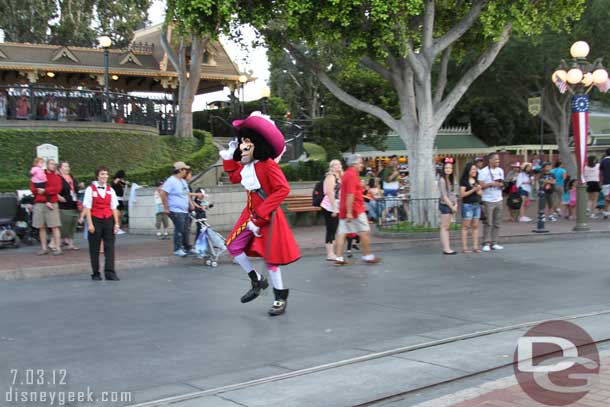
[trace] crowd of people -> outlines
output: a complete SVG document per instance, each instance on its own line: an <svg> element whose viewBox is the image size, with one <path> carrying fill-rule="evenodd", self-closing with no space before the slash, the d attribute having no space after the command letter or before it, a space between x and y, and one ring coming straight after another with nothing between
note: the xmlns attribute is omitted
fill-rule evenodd
<svg viewBox="0 0 610 407"><path fill-rule="evenodd" d="M514 222L532 222L526 214L531 198L541 190L545 208L544 220L553 222L559 218L574 219L577 179L567 172L562 162L513 162L507 176L500 166L499 154L493 153L484 158L479 157L467 163L460 173L451 157L443 159L438 176L441 251L448 256L458 253L451 248L450 229L455 216L461 214L461 253L479 253L503 249L498 240L504 211L507 207ZM67 250L80 250L73 241L77 225L84 223L88 238L93 280L100 280L99 254L105 254L104 274L107 280L118 280L114 267L114 236L121 232L121 212L124 208L125 171L118 171L109 183L108 168L100 167L95 172L96 180L85 188L72 175L69 163L36 158L31 169L31 190L34 195L32 225L38 229L41 245L38 255L61 255ZM338 266L348 265L353 250L361 250L364 263L376 263L381 260L370 251L370 227L380 216L398 219L401 213L406 213L407 199L400 195L408 181L408 174L400 170L395 156L377 177L364 167L361 155L353 154L346 159L346 170L340 160L332 160L323 181L323 197L320 204L326 227L324 241L327 260ZM205 218L208 207L204 190L193 191L189 185L193 171L185 162L175 162L171 176L158 183L155 193L157 238L169 239L170 219L173 225L173 253L181 257L196 253L191 242L191 212L198 218ZM587 212L592 217L610 218L610 148L599 162L595 156L589 156L583 174L587 187ZM388 201L396 197L399 204L391 206Z"/></svg>
<svg viewBox="0 0 610 407"><path fill-rule="evenodd" d="M525 215L533 195L539 193L540 199L544 199L544 210L543 221L555 222L561 217L570 220L575 218L577 177L573 174L569 174L560 159L554 163L548 162L525 163L513 162L507 176L499 165L500 161L498 153L492 153L485 158L479 157L465 165L459 181L459 192L454 189L454 160L449 157L443 161L439 184L440 237L443 254L457 254L450 246L449 231L452 220L461 208L462 230L462 253L476 253L503 249L498 240L504 208L509 208L511 220L524 223L533 221ZM589 156L583 172L588 195L587 212L591 218L610 218L610 147L599 162L595 156ZM479 245L479 222L483 222L482 249ZM468 235L472 235L472 250L468 245Z"/></svg>

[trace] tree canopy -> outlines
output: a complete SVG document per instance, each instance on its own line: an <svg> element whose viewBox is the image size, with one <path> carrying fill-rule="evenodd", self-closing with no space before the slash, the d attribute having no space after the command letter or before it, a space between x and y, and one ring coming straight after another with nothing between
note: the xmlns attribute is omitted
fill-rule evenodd
<svg viewBox="0 0 610 407"><path fill-rule="evenodd" d="M97 38L102 35L107 35L112 38L114 46L121 47L127 46L131 41L135 30L144 26L147 22L147 12L153 0L2 0L0 7L0 28L5 32L5 40L15 42L48 43L89 47L97 45Z"/></svg>

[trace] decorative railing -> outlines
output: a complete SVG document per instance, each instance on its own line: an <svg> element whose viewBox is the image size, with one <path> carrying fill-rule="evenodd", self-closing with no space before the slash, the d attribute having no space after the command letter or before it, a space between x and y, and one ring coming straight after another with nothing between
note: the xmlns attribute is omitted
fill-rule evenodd
<svg viewBox="0 0 610 407"><path fill-rule="evenodd" d="M131 43L128 47L123 50L126 51L132 51L135 53L139 53L152 54L154 51L154 43L149 44L148 42L138 42L136 43Z"/></svg>
<svg viewBox="0 0 610 407"><path fill-rule="evenodd" d="M471 126L469 123L468 126L455 126L441 127L441 128L438 133L441 134L454 135L452 134L469 135L471 134Z"/></svg>
<svg viewBox="0 0 610 407"><path fill-rule="evenodd" d="M133 124L146 126L157 127L161 134L173 134L175 130L174 108L170 98L145 98L126 94L111 92L107 94L101 90L56 88L33 85L28 86L0 86L0 120L48 120L62 122L80 121L101 122L110 122L120 124Z"/></svg>

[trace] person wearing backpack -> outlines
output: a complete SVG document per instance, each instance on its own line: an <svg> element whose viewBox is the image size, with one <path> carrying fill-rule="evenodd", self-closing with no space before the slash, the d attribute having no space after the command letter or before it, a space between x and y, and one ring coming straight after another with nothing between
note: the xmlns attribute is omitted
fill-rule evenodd
<svg viewBox="0 0 610 407"><path fill-rule="evenodd" d="M326 257L327 261L335 261L336 257L334 243L335 245L335 237L338 225L340 180L343 174L343 170L341 162L335 159L329 163L329 169L324 178L322 183L323 197L320 203L320 207L325 219L326 231L325 237Z"/></svg>

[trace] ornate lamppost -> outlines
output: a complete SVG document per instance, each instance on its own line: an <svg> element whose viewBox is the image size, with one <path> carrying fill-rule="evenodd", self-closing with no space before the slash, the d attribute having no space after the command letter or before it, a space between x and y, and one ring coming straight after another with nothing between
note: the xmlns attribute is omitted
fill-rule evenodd
<svg viewBox="0 0 610 407"><path fill-rule="evenodd" d="M552 75L552 79L562 93L568 89L573 96L571 104L573 132L575 151L578 170L577 197L576 205L577 217L574 231L588 231L591 227L587 224L586 207L587 202L586 185L584 179L584 166L586 162L587 152L589 98L588 93L592 90L593 86L605 84L608 80L608 73L602 64L602 58L597 59L591 64L586 58L589 53L589 45L583 41L577 41L570 48L572 60L568 62L562 60L559 66Z"/></svg>
<svg viewBox="0 0 610 407"><path fill-rule="evenodd" d="M104 51L104 88L106 104L106 121L109 122L111 121L110 110L109 84L109 49L112 45L112 41L110 37L106 36L103 36L98 38L99 45Z"/></svg>
<svg viewBox="0 0 610 407"><path fill-rule="evenodd" d="M240 84L241 98L241 103L240 108L241 106L241 116L245 115L245 102L244 87L247 82L248 79L246 75L242 74L243 75L240 75L238 79Z"/></svg>
<svg viewBox="0 0 610 407"><path fill-rule="evenodd" d="M268 99L270 96L271 92L269 87L266 86L262 88L261 93L262 98L261 101L261 109L263 114L268 114Z"/></svg>

